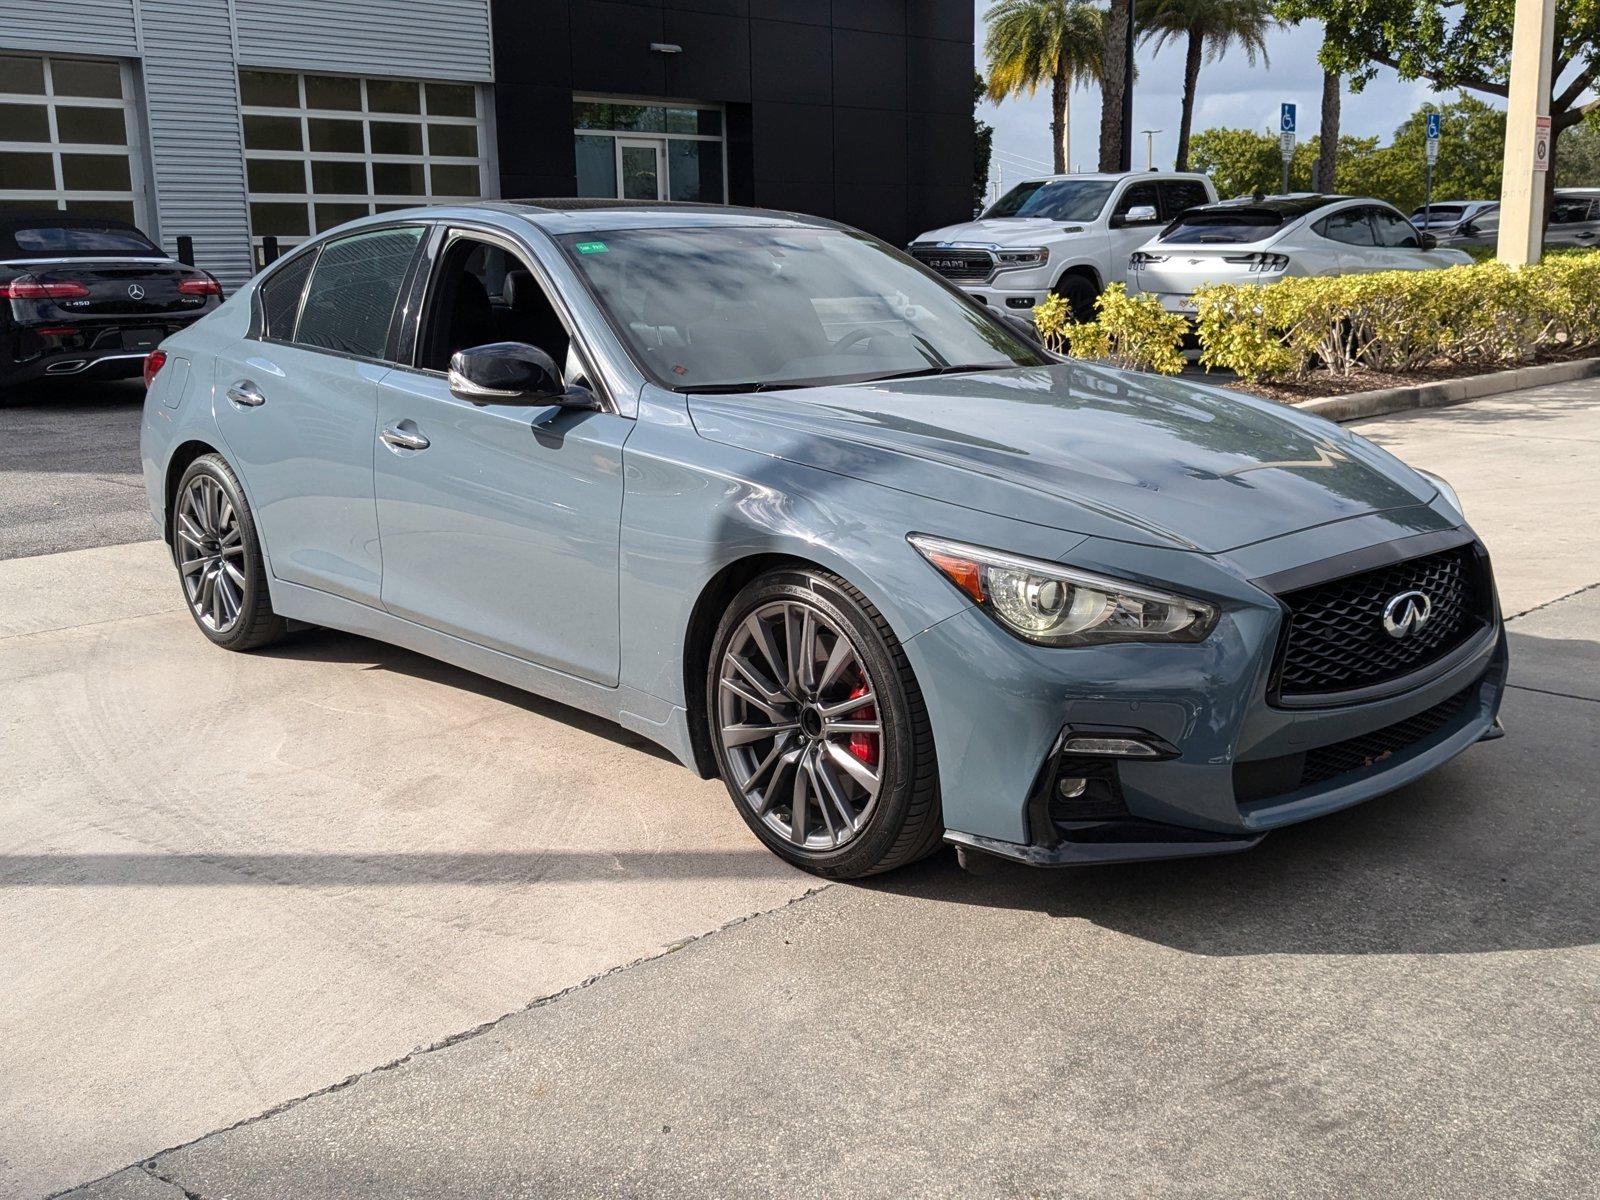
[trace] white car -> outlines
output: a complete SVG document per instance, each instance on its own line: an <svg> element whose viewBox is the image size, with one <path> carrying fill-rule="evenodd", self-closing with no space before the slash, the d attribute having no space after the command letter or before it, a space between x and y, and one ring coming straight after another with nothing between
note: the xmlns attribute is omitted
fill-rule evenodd
<svg viewBox="0 0 1600 1200"><path fill-rule="evenodd" d="M1498 202L1493 200L1444 200L1417 207L1411 215L1411 221L1420 230L1437 235L1470 221L1487 210L1498 207Z"/></svg>
<svg viewBox="0 0 1600 1200"><path fill-rule="evenodd" d="M1432 236L1419 232L1396 208L1376 199L1301 194L1258 198L1197 207L1186 212L1130 257L1128 292L1156 295L1168 311L1193 313L1195 290L1210 284L1267 284L1288 276L1325 276L1393 270L1421 270L1470 263L1473 259L1461 250L1436 248Z"/></svg>
<svg viewBox="0 0 1600 1200"><path fill-rule="evenodd" d="M1136 173L1053 175L1018 183L975 221L925 232L907 247L916 259L989 306L1023 316L1053 293L1066 297L1079 319L1092 319L1094 301L1109 283L1125 283L1129 254L1149 239L1151 233L1183 212L1217 199L1209 177L1191 173L1140 172Z"/></svg>

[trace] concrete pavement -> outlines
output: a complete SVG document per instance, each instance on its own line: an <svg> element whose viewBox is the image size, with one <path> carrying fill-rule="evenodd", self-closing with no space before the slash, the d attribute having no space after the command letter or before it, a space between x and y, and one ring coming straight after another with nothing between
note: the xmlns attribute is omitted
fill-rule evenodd
<svg viewBox="0 0 1600 1200"><path fill-rule="evenodd" d="M126 381L56 381L31 386L0 399L0 559L150 539L155 535L145 505L138 449L140 414L145 394L141 380Z"/></svg>
<svg viewBox="0 0 1600 1200"><path fill-rule="evenodd" d="M15 765L0 823L0 963L11 999L0 1020L0 1193L32 1196L132 1165L73 1195L104 1197L1029 1194L1568 1195L1593 1187L1600 1035L1597 755L1600 582L1600 385L1589 383L1367 424L1361 430L1455 481L1494 555L1516 642L1510 734L1399 795L1287 832L1236 859L1062 873L959 874L948 855L870 885L820 889L757 850L720 792L588 718L373 643L319 633L277 653L229 657L206 646L178 608L159 546L125 546L0 565L0 760Z"/></svg>

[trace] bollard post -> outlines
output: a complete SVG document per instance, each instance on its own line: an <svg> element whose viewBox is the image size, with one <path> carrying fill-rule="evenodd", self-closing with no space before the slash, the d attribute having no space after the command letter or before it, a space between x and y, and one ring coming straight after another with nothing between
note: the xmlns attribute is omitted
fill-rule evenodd
<svg viewBox="0 0 1600 1200"><path fill-rule="evenodd" d="M276 261L280 253L278 239L273 235L265 235L262 240L262 267L269 266Z"/></svg>
<svg viewBox="0 0 1600 1200"><path fill-rule="evenodd" d="M192 237L187 235L179 235L177 239L177 259L186 265L194 266L195 262L194 250Z"/></svg>

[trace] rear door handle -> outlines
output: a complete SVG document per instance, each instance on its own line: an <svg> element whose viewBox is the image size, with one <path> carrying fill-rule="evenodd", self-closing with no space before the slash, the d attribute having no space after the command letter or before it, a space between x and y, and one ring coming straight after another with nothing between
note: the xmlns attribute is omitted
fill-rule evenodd
<svg viewBox="0 0 1600 1200"><path fill-rule="evenodd" d="M242 379L237 381L227 389L226 395L231 402L242 407L258 407L265 403L265 396L253 382L247 379Z"/></svg>
<svg viewBox="0 0 1600 1200"><path fill-rule="evenodd" d="M407 431L395 425L389 425L382 430L379 436L385 444L393 448L419 451L428 448L431 444L428 438L419 433Z"/></svg>

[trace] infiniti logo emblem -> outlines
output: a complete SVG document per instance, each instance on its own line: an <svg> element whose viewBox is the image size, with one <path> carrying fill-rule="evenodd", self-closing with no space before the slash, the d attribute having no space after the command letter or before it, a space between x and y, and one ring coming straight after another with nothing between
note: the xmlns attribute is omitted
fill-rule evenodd
<svg viewBox="0 0 1600 1200"><path fill-rule="evenodd" d="M1391 638L1402 640L1424 629L1430 621L1432 605L1429 596L1420 590L1410 590L1395 595L1385 605L1382 618L1385 631Z"/></svg>
<svg viewBox="0 0 1600 1200"><path fill-rule="evenodd" d="M145 296L145 290L142 285L135 283L129 285L127 290L130 298L134 300L142 300Z"/></svg>

